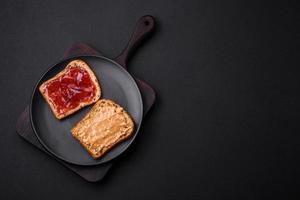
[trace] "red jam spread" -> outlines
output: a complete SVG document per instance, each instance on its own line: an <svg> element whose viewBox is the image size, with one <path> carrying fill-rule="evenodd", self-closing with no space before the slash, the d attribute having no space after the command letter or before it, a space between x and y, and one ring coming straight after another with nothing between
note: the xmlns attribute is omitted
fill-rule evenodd
<svg viewBox="0 0 300 200"><path fill-rule="evenodd" d="M72 109L77 107L81 102L86 102L92 100L94 97L96 92L96 88L90 76L87 71L83 68L77 67L72 66L65 71L62 75L51 81L46 85L45 89L45 93L49 98L54 107L59 114L62 114Z"/></svg>

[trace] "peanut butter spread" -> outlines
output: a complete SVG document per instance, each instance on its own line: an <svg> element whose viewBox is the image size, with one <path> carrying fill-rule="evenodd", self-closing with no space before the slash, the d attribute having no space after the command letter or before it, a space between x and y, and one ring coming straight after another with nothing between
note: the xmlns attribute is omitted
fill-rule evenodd
<svg viewBox="0 0 300 200"><path fill-rule="evenodd" d="M132 134L134 126L133 122L130 117L122 107L113 102L109 100L99 100L93 107L89 113L74 127L71 131L74 137L78 139L82 145L86 148L93 158L98 158L117 143L127 138Z"/></svg>

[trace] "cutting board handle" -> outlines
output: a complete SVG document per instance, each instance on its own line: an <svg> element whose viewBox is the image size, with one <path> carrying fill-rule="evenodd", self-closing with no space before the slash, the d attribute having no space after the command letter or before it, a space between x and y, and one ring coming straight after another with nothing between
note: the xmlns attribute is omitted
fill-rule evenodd
<svg viewBox="0 0 300 200"><path fill-rule="evenodd" d="M155 25L154 17L149 15L147 15L140 18L137 23L129 41L125 48L121 53L121 54L114 59L119 64L126 69L127 69L127 61L130 55L141 43L154 29L154 23Z"/></svg>

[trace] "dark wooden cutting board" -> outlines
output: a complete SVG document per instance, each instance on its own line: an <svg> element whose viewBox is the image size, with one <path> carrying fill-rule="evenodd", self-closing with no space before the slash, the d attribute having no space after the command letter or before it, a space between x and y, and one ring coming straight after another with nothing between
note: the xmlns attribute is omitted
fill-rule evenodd
<svg viewBox="0 0 300 200"><path fill-rule="evenodd" d="M92 182L100 181L107 173L111 166L117 161L113 161L99 165L95 166L84 166L74 165L63 161L53 156L40 144L33 131L30 123L29 114L29 108L28 105L18 118L16 125L16 130L19 135L25 140L44 152L52 157L57 161L83 178L87 181ZM136 81L141 93L143 101L144 107L144 117L148 112L153 105L155 101L155 93L153 89L145 82L135 78ZM65 58L73 56L86 54L91 55L104 55L87 44L79 43L74 45L65 52L63 58ZM141 40L139 34L140 24L139 22L146 17L150 16L143 16L139 21L133 34L128 46L133 45L134 49ZM116 58L124 61L123 66L127 70L126 59L122 58ZM130 47L124 50L129 54Z"/></svg>

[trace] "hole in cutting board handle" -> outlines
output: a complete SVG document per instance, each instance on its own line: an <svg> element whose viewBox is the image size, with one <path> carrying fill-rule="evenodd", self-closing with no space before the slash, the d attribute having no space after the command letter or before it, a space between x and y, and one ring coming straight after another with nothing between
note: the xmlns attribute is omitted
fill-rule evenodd
<svg viewBox="0 0 300 200"><path fill-rule="evenodd" d="M149 30L153 28L154 24L154 18L151 16L147 15L140 18L142 19L139 20L143 20L141 22L142 27L143 25L145 29L146 27L146 30Z"/></svg>
<svg viewBox="0 0 300 200"><path fill-rule="evenodd" d="M143 22L145 23L144 24L147 26L151 23L147 20Z"/></svg>

